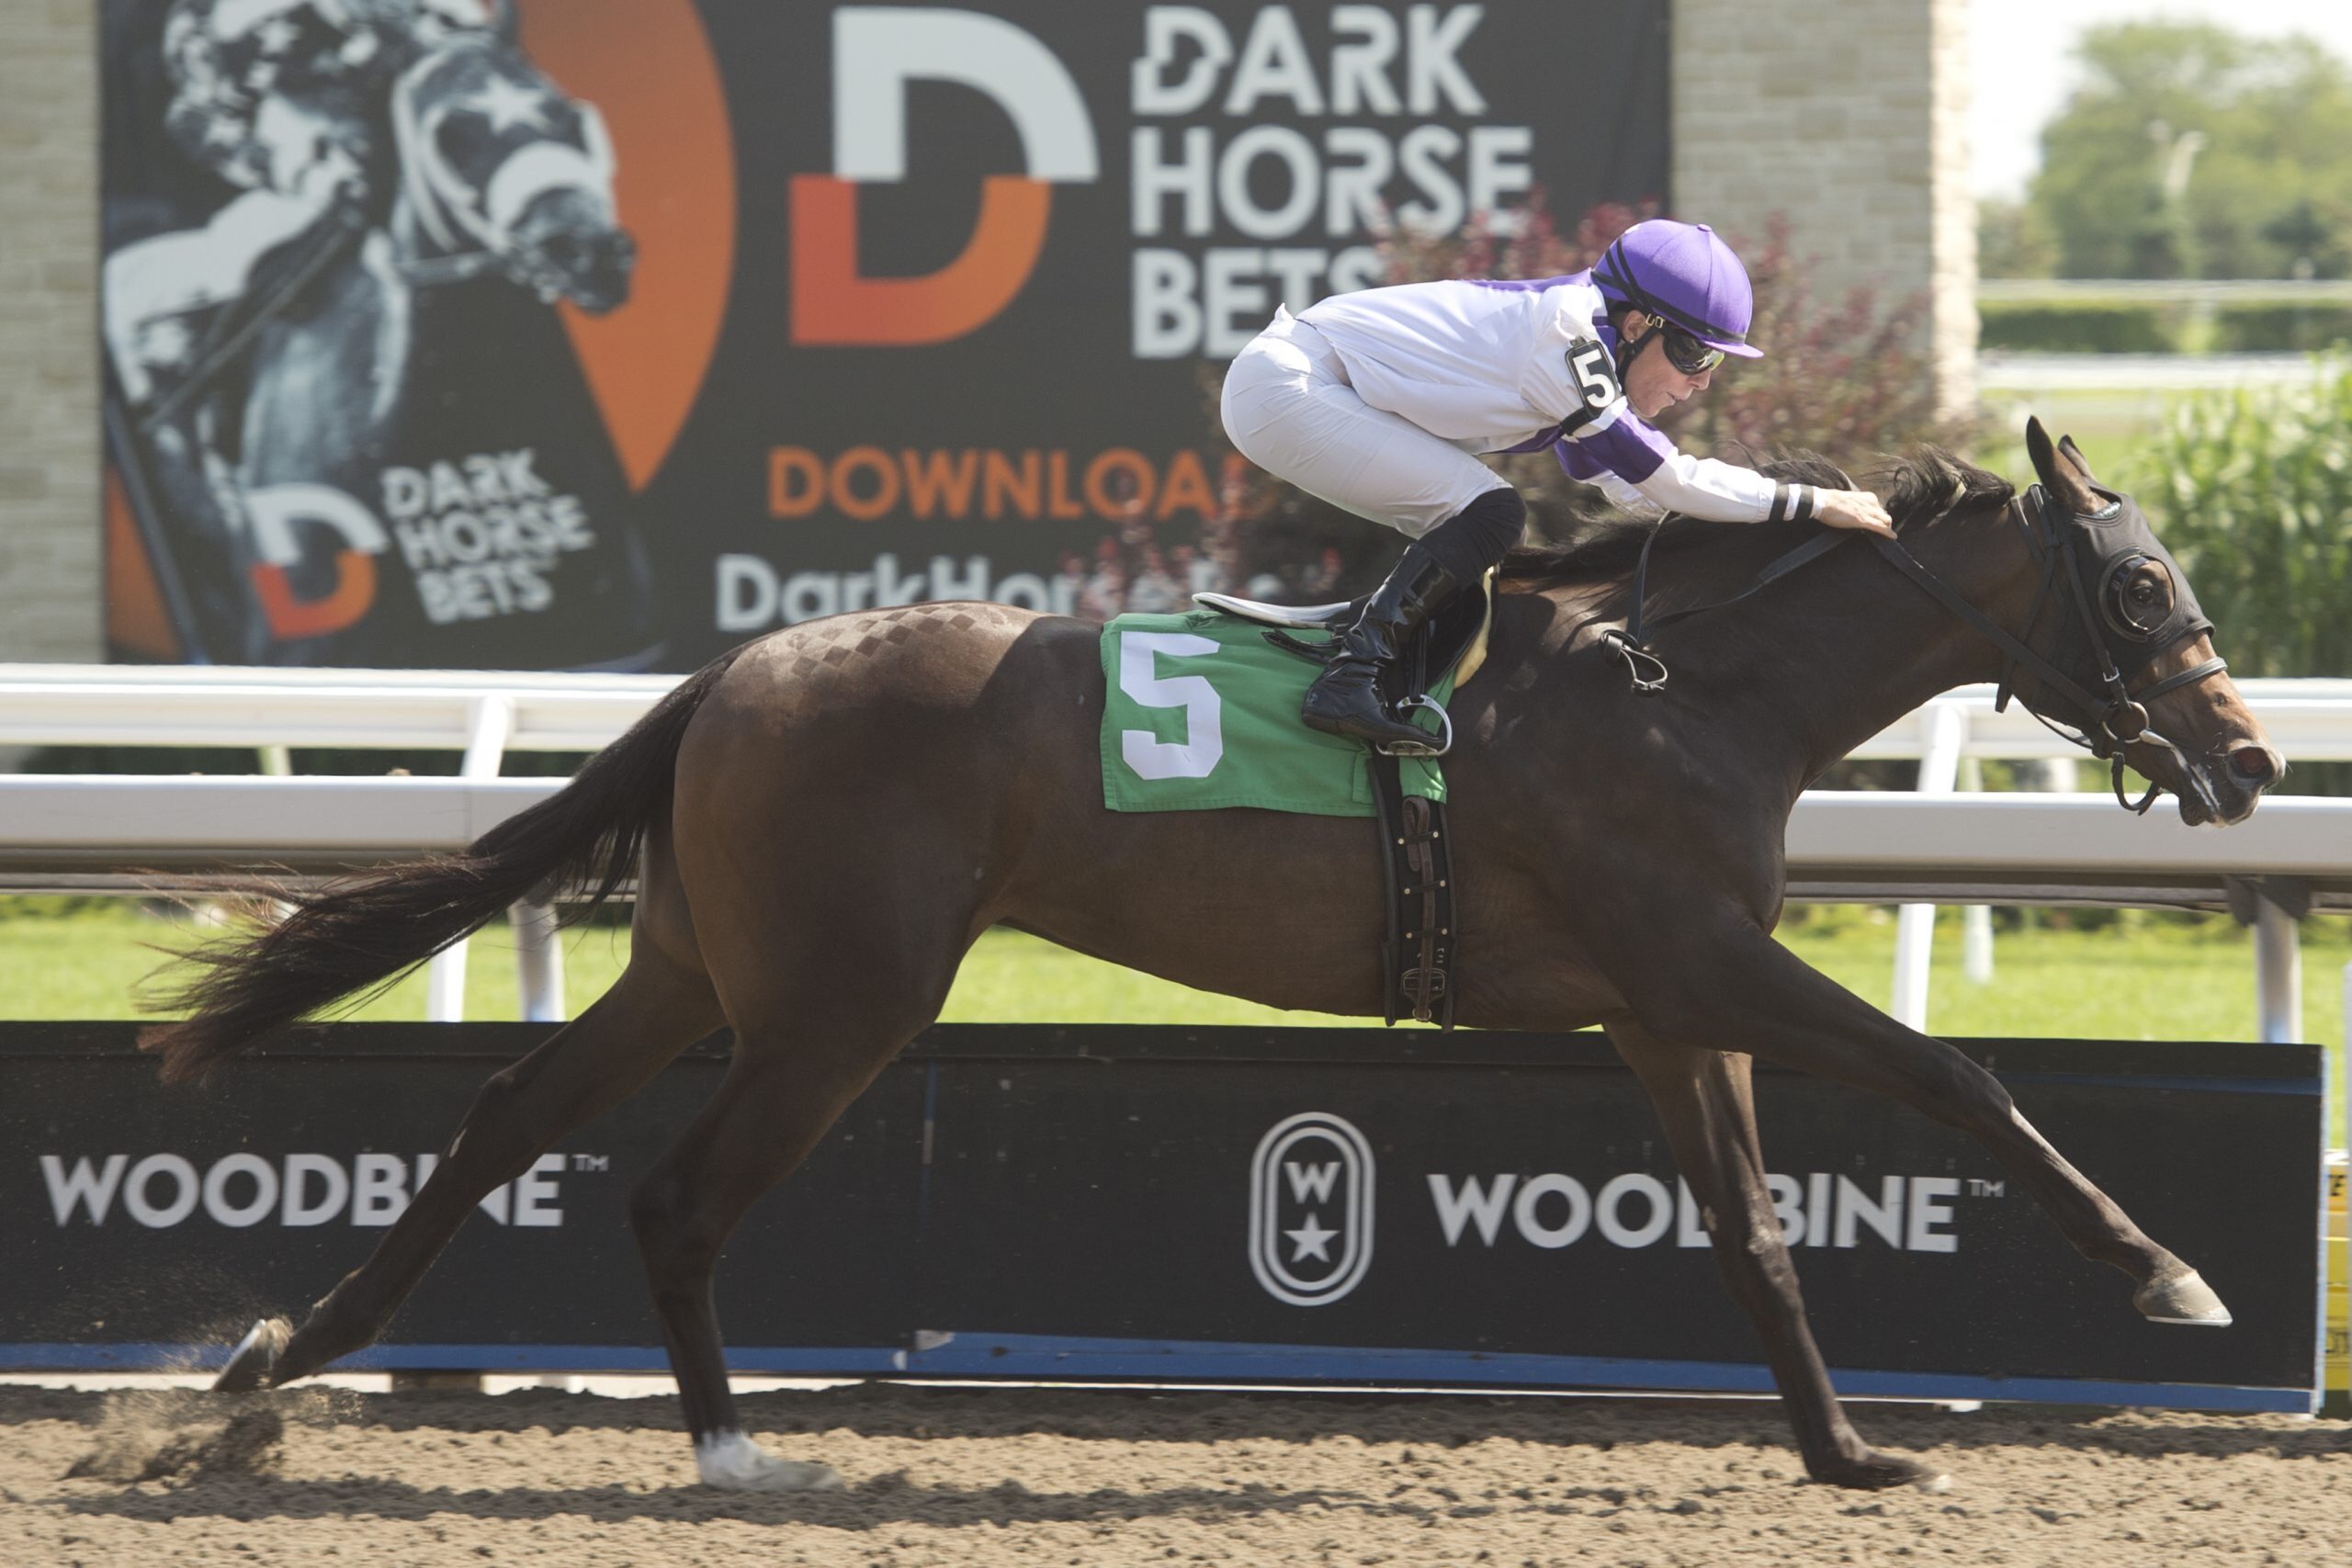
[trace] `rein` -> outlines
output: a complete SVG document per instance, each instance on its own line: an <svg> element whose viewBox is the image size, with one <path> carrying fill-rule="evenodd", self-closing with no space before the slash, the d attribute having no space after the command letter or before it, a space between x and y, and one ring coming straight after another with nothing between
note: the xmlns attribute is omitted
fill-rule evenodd
<svg viewBox="0 0 2352 1568"><path fill-rule="evenodd" d="M267 295L239 309L224 312L198 353L189 374L141 419L141 428L151 436L176 421L228 368L236 364L264 328L293 304L365 237L368 221L353 202L338 198L316 225L304 232L296 262L278 277Z"/></svg>
<svg viewBox="0 0 2352 1568"><path fill-rule="evenodd" d="M1727 598L1674 611L1645 624L1645 614L1646 568L1659 529L1654 528L1645 539L1634 570L1627 626L1621 631L1612 627L1602 634L1602 641L1625 660L1635 690L1649 692L1664 687L1670 671L1648 648L1645 626L1653 629L1699 614L1729 606L1747 599L1772 582L1837 547L1849 536L1846 532L1826 530L1770 561L1744 589ZM1645 661L1657 671L1654 678L1644 678L1636 660Z"/></svg>
<svg viewBox="0 0 2352 1568"><path fill-rule="evenodd" d="M1993 620L1917 558L1898 539L1876 536L1871 542L1882 557L2001 650L2005 659L1995 710L2005 711L2019 665L2071 701L2086 718L2080 734L2065 730L2037 711L2033 716L2064 739L2112 763L2110 783L2120 806L2144 816L2163 788L2154 781L2135 806L2123 792L2124 748L2137 740L2168 750L2210 809L2218 809L2208 786L2177 744L2153 728L2145 703L2227 669L2218 655L2132 694L2109 649L2091 603L2079 561L2051 524L2052 502L2040 484L2027 493L2006 507L2040 566L2042 577L2024 632L2029 637L2041 622L2045 605L2056 593L2062 564L2069 593L2058 598L2062 616L2070 604L2097 657L2104 697L2093 694L2014 633ZM1735 604L1856 536L1851 531L1825 532L1770 561L1738 593L1645 621L1646 568L1658 531L1653 528L1637 558L1626 626L1603 631L1600 641L1625 660L1634 690L1652 693L1664 686L1670 671L1647 644L1648 632L1676 621ZM2164 645L2203 629L2193 624Z"/></svg>

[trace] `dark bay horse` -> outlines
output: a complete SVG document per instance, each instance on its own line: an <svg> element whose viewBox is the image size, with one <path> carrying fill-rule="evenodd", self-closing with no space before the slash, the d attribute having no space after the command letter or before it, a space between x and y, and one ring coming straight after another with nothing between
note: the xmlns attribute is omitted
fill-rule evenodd
<svg viewBox="0 0 2352 1568"><path fill-rule="evenodd" d="M741 1432L711 1301L714 1259L746 1208L797 1164L887 1062L935 1017L970 943L999 923L1170 979L1285 1008L1378 1014L1381 875L1360 822L1249 811L1112 815L1096 772L1104 689L1093 625L974 603L889 608L793 626L737 649L689 678L557 795L449 859L392 866L305 899L284 923L215 951L179 1000L194 1016L150 1031L170 1077L190 1077L358 987L410 966L552 878L610 893L634 871L639 887L629 964L610 992L484 1088L446 1158L372 1254L302 1320L257 1324L219 1386L280 1385L369 1343L481 1196L722 1024L737 1042L724 1087L635 1191L631 1212L704 1480L743 1489L837 1484L824 1465L772 1457ZM2035 711L2086 726L2178 795L2189 820L2241 820L2284 766L2218 666L2192 597L2129 500L2094 488L2079 453L2028 437L2042 487L2031 496L1931 451L1898 465L1884 488L1908 556L1942 587L1927 592L1851 540L1735 605L1660 626L1653 646L1674 671L1667 687L1637 694L1600 635L1625 616L1631 558L1612 545L1519 562L1499 600L1487 668L1456 695L1450 780L1463 899L1459 1019L1475 1027L1553 1030L1600 1023L1651 1093L1731 1292L1755 1322L1813 1478L1860 1488L1940 1479L1863 1442L1832 1393L1768 1192L1750 1085L1754 1057L1877 1090L1978 1139L2086 1257L2123 1270L2141 1313L2160 1322L2225 1325L2228 1312L2187 1264L2150 1238L2029 1126L1997 1080L1945 1044L1893 1022L1771 940L1782 905L1785 821L1803 787L1859 742L1951 685L2008 675ZM1653 615L1728 596L1816 529L1670 525L1651 568ZM1317 913L1264 942L1262 888ZM2091 590L2052 563L2075 535L2096 559Z"/></svg>

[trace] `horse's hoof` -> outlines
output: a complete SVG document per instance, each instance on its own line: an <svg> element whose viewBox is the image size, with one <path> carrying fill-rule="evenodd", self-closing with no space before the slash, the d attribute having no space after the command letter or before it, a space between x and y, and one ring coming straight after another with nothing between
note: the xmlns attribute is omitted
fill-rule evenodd
<svg viewBox="0 0 2352 1568"><path fill-rule="evenodd" d="M293 1327L288 1318L280 1317L258 1320L237 1347L211 1386L215 1392L234 1393L250 1392L263 1387L291 1337Z"/></svg>
<svg viewBox="0 0 2352 1568"><path fill-rule="evenodd" d="M1951 1483L1949 1474L1899 1456L1870 1451L1859 1460L1841 1460L1813 1474L1816 1482L1849 1489L1883 1490L1907 1485L1933 1495L1948 1491Z"/></svg>
<svg viewBox="0 0 2352 1568"><path fill-rule="evenodd" d="M720 1431L696 1439L695 1455L699 1477L704 1484L722 1490L762 1492L796 1492L842 1489L845 1483L838 1472L822 1463L783 1460L770 1453L739 1431Z"/></svg>
<svg viewBox="0 0 2352 1568"><path fill-rule="evenodd" d="M2149 1320L2162 1324L2218 1327L2229 1326L2233 1321L2230 1311L2196 1270L2185 1268L2176 1272L2157 1277L2140 1287L2133 1296L2134 1306Z"/></svg>

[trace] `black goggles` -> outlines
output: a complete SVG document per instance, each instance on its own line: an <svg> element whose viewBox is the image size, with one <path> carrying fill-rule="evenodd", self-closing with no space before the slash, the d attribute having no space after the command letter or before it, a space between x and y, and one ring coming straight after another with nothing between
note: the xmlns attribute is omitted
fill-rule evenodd
<svg viewBox="0 0 2352 1568"><path fill-rule="evenodd" d="M1725 356L1724 352L1708 344L1686 329L1669 322L1660 321L1663 350L1670 365L1681 374L1693 377L1704 374L1721 364Z"/></svg>

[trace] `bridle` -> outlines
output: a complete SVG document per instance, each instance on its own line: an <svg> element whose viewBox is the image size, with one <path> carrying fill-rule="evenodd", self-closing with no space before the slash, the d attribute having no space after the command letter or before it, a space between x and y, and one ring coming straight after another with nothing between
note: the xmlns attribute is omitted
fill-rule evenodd
<svg viewBox="0 0 2352 1568"><path fill-rule="evenodd" d="M2111 762L2111 784L2120 806L2143 815L2164 787L2153 782L2135 806L2123 792L2124 748L2137 741L2168 750L2209 811L2219 815L2218 801L2179 745L2153 728L2145 704L2226 670L2218 655L2133 692L2128 680L2178 641L2211 630L2180 574L2152 536L2103 549L2093 527L2124 518L2120 498L2095 514L2060 513L2052 497L2039 483L2004 507L2041 570L2035 597L2021 636L1993 620L1917 558L1898 539L1874 536L1877 553L2002 651L2004 658L1995 711L2005 711L2021 668L2077 709L2082 732L2069 731L2028 704L2028 711L2062 738ZM1665 685L1669 671L1647 644L1647 630L1739 602L1857 536L1851 531L1825 532L1773 559L1736 594L1645 621L1645 574L1657 530L1653 527L1636 563L1627 625L1602 632L1602 642L1625 660L1635 690L1651 693ZM2057 607L2060 641L2079 634L2097 660L2098 694L2086 689L2029 644L2053 603ZM2160 619L2135 610L2129 601L2130 583L2145 562L2162 566L2173 582L2169 607ZM2119 660L2109 635L2121 640L2124 657Z"/></svg>
<svg viewBox="0 0 2352 1568"><path fill-rule="evenodd" d="M2084 558L2098 549L2089 524L2121 516L2120 499L2094 514L2068 514L2064 532L2052 519L2058 509L2047 491L2038 483L2005 508L2042 569L2022 637L2011 635L1937 578L1896 540L1876 539L1881 554L1999 648L2005 656L1995 711L2005 711L2021 664L2046 688L2065 695L2081 716L2082 733L2071 733L2029 705L2029 712L2055 733L2111 763L2111 785L2120 805L2144 815L2163 787L2152 782L2136 807L2123 795L2123 748L2135 741L2168 750L2210 811L2219 815L2218 803L2178 744L2154 728L2145 705L2155 698L2225 671L2227 662L2218 655L2132 693L2109 636L2120 638L2133 674L2177 642L2211 630L2181 576L2153 540L2099 551L2086 573ZM2052 604L2057 604L2063 639L2068 606L2098 664L2099 694L2087 691L2028 644ZM2163 567L2173 581L2170 607L2161 621L2135 618L2124 596L2140 566L2151 562ZM2096 599L2086 579L2098 583Z"/></svg>
<svg viewBox="0 0 2352 1568"><path fill-rule="evenodd" d="M589 191L609 205L616 161L610 134L594 104L563 98L551 89L541 96L576 118L581 148L557 139L535 142L511 153L487 186L478 190L443 156L438 133L443 119L467 106L444 104L421 111L416 99L422 84L475 43L463 41L426 51L401 73L390 89L390 107L401 186L411 222L442 254L401 260L401 276L413 287L434 287L501 272L552 303L570 282L561 269L531 251L514 233L514 224L532 196L563 186Z"/></svg>

